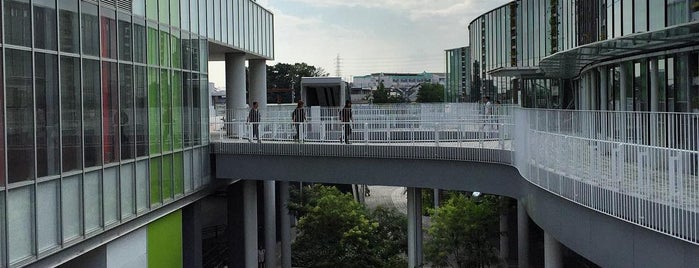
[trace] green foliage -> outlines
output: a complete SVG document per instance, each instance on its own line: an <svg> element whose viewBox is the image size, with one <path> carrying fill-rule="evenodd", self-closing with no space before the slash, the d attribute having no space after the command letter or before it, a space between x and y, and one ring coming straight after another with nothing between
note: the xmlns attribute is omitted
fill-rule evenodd
<svg viewBox="0 0 699 268"><path fill-rule="evenodd" d="M373 103L399 103L404 101L399 97L393 96L391 96L389 91L384 86L383 82L380 82L380 83L377 89L372 94L373 99Z"/></svg>
<svg viewBox="0 0 699 268"><path fill-rule="evenodd" d="M486 267L497 262L498 258L496 251L491 239L499 236L498 221L498 201L495 197L483 196L477 198L469 197L463 194L454 194L439 208L432 211L432 222L428 232L430 239L426 241L425 249L426 259L436 266L467 267Z"/></svg>
<svg viewBox="0 0 699 268"><path fill-rule="evenodd" d="M438 102L443 102L444 100L445 89L441 84L429 83L423 83L417 95L417 102L423 103Z"/></svg>
<svg viewBox="0 0 699 268"><path fill-rule="evenodd" d="M301 80L302 77L320 77L330 75L322 68L304 63L296 63L292 64L284 63L278 63L272 66L267 66L267 74L268 88L285 88L292 89L297 93L296 96L300 96L297 94L300 92Z"/></svg>
<svg viewBox="0 0 699 268"><path fill-rule="evenodd" d="M393 209L379 208L370 212L361 204L353 200L351 195L342 193L334 187L316 185L303 188L303 193L292 193L292 200L288 206L300 217L298 227L299 235L292 246L292 261L294 266L309 267L404 267L408 264L399 255L407 251L407 220L405 216Z"/></svg>

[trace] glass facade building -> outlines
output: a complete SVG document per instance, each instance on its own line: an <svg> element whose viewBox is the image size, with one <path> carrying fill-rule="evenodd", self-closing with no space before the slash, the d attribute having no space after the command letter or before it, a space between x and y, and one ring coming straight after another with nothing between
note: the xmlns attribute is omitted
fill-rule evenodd
<svg viewBox="0 0 699 268"><path fill-rule="evenodd" d="M456 102L473 101L474 94L471 90L470 67L470 51L469 47L464 47L446 50L446 83L444 100L447 102Z"/></svg>
<svg viewBox="0 0 699 268"><path fill-rule="evenodd" d="M699 0L599 0L585 1L563 0L520 0L511 2L480 16L470 23L469 28L473 84L481 93L506 102L521 103L524 107L593 109L682 112L699 112L699 52L696 34L699 22ZM660 82L651 89L651 82L657 78ZM602 87L607 89L604 96L600 96Z"/></svg>
<svg viewBox="0 0 699 268"><path fill-rule="evenodd" d="M210 182L208 142L209 128L208 65L210 45L214 44L264 59L273 59L273 15L253 0L1 0L0 25L0 146L0 267L13 267L28 264L194 193Z"/></svg>

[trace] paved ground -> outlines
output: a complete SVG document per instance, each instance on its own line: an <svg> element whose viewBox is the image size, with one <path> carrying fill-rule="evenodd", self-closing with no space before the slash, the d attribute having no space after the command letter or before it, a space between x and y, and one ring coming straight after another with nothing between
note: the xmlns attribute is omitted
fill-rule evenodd
<svg viewBox="0 0 699 268"><path fill-rule="evenodd" d="M384 186L368 186L370 191L370 196L365 197L365 202L368 208L375 208L379 206L392 207L398 209L401 213L407 214L407 198L404 187Z"/></svg>

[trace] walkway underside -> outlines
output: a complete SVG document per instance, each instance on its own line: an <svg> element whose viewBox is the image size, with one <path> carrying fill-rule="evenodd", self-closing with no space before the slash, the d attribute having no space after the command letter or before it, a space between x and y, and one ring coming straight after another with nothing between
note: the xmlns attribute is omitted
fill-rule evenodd
<svg viewBox="0 0 699 268"><path fill-rule="evenodd" d="M603 267L694 267L699 261L699 248L695 245L601 213L563 198L537 186L524 179L513 166L498 163L510 158L510 152L493 149L481 149L482 153L490 155L493 163L457 160L478 152L473 148L447 148L435 147L430 159L438 155L445 156L440 160L421 159L418 155L411 157L406 152L411 148L397 149L384 148L383 153L366 153L381 150L382 146L362 145L343 146L332 144L325 145L291 144L224 144L227 148L217 148L220 144L214 144L216 178L222 179L265 180L381 185L473 191L511 197L520 200L525 206L528 214L541 228L574 251ZM622 205L633 207L647 205L635 198L623 196L615 199ZM305 153L299 154L298 146L302 146ZM640 218L648 215L630 215ZM285 151L295 153L284 156ZM452 158L448 155L459 155Z"/></svg>

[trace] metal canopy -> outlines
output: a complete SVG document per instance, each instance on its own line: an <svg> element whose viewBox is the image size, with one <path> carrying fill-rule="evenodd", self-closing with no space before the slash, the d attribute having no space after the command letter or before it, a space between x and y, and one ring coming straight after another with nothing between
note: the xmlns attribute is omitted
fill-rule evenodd
<svg viewBox="0 0 699 268"><path fill-rule="evenodd" d="M570 78L578 76L585 67L593 63L618 58L648 53L656 51L689 46L699 44L699 21L675 26L658 31L639 33L608 40L596 42L553 54L541 60L539 64L540 67L547 77Z"/></svg>
<svg viewBox="0 0 699 268"><path fill-rule="evenodd" d="M493 77L543 77L544 75L543 71L538 67L503 67L497 68L492 70L487 73Z"/></svg>

